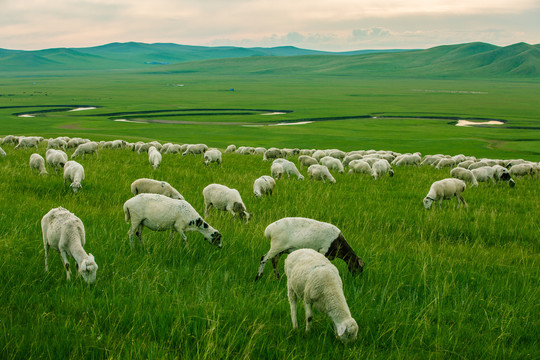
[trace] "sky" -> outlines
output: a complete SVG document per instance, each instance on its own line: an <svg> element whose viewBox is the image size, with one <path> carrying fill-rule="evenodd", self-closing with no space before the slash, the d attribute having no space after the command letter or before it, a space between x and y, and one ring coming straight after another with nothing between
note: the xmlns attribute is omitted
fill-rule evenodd
<svg viewBox="0 0 540 360"><path fill-rule="evenodd" d="M339 51L370 49L419 49L441 45L481 41L503 46L519 42L540 44L540 0L299 0L0 0L0 49L33 50L60 47L80 47L95 46L115 42L175 43L188 45L257 47L292 46L316 50Z"/></svg>

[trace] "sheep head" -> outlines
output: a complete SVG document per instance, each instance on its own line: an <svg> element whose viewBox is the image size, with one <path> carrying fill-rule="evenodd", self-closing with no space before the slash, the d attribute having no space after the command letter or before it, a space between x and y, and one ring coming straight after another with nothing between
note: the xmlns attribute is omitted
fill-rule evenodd
<svg viewBox="0 0 540 360"><path fill-rule="evenodd" d="M91 284L95 282L97 270L98 270L98 266L95 261L94 257L92 254L88 254L88 258L83 260L80 265L78 270L81 275L85 281L89 284Z"/></svg>
<svg viewBox="0 0 540 360"><path fill-rule="evenodd" d="M435 200L429 197L425 197L423 201L424 206L426 209L430 209L432 205L432 204L434 201Z"/></svg>
<svg viewBox="0 0 540 360"><path fill-rule="evenodd" d="M352 317L348 319L337 325L336 329L336 333L339 340L345 343L352 342L356 340L358 332L358 326L355 320Z"/></svg>

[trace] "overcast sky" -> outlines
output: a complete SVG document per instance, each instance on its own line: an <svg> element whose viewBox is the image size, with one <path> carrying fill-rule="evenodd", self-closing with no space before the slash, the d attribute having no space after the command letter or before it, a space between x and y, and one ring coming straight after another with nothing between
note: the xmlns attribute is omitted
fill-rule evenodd
<svg viewBox="0 0 540 360"><path fill-rule="evenodd" d="M311 49L337 51L365 49L426 48L438 45L481 41L503 46L518 42L540 43L540 0L227 0L0 0L0 48L30 50L57 47L80 47L101 45L106 43L134 41L150 43L159 42L207 46L230 45L249 47L262 46L266 47L288 45Z"/></svg>

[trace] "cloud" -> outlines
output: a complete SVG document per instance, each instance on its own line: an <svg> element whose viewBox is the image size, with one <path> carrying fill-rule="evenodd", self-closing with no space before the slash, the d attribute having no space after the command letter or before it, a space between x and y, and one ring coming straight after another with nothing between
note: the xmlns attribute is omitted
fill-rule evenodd
<svg viewBox="0 0 540 360"><path fill-rule="evenodd" d="M371 27L373 28L365 29L356 29L352 31L353 38L356 39L377 38L390 36L391 34L390 30L385 28L379 27Z"/></svg>

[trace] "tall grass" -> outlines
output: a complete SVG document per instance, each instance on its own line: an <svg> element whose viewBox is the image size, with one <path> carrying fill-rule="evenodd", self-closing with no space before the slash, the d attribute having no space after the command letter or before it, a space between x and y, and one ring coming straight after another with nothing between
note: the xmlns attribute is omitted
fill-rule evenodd
<svg viewBox="0 0 540 360"><path fill-rule="evenodd" d="M87 172L81 192L73 194L60 175L41 176L31 172L27 162L33 150L17 150L5 145L8 156L0 160L0 359L53 358L202 358L289 359L312 358L422 358L526 359L540 356L538 223L540 186L538 179L520 178L514 190L503 184L470 188L463 194L470 207L457 209L454 200L428 211L421 204L432 182L449 176L449 171L429 168L395 168L395 177L376 180L359 175L336 174L336 185L292 179L279 179L273 196L260 199L252 197L252 181L269 171L270 165L257 156L224 155L223 166L204 166L201 156L164 155L161 168L153 171L146 156L126 150L101 150L97 159L94 155L79 160ZM292 330L286 291L286 277L276 280L269 265L260 281L253 282L260 258L270 247L263 234L267 224L286 216L304 216L336 224L366 265L363 275L354 278L340 259L333 262L339 268L350 310L360 327L357 342L343 346L335 338L329 318L316 311L311 333ZM131 196L129 183L142 176L168 181L203 215L202 189L213 181L239 190L253 219L247 224L213 208L205 219L223 234L223 249L209 245L199 233L189 233L186 248L178 235L169 243L168 233L144 230L144 244L130 249L122 206ZM45 274L40 219L47 211L61 205L76 214L85 224L87 240L86 251L94 255L99 266L96 285L88 286L79 276L67 283L59 254L50 253L50 271ZM302 310L298 322L304 322Z"/></svg>

